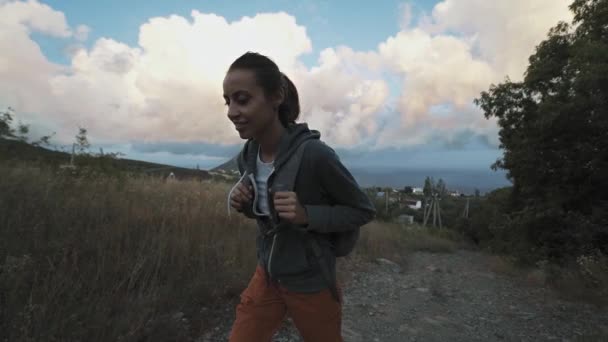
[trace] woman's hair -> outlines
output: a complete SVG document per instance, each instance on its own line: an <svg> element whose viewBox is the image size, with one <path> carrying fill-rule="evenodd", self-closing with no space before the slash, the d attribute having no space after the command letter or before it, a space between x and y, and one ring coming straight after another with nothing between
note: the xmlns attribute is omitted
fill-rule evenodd
<svg viewBox="0 0 608 342"><path fill-rule="evenodd" d="M282 90L284 95L283 101L279 106L278 110L280 123L286 127L297 119L300 113L300 108L298 92L295 86L291 80L279 70L278 66L268 57L258 53L251 52L247 52L235 60L231 65L228 72L238 69L243 70L250 70L254 72L258 85L263 89L266 96L269 97L277 93Z"/></svg>

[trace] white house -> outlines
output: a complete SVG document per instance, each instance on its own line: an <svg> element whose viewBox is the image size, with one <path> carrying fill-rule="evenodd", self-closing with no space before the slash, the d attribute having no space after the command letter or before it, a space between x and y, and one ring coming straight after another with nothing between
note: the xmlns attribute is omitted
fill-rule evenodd
<svg viewBox="0 0 608 342"><path fill-rule="evenodd" d="M399 215L397 218L397 222L404 224L413 224L414 222L414 217L410 215Z"/></svg>
<svg viewBox="0 0 608 342"><path fill-rule="evenodd" d="M167 180L169 181L173 181L176 180L176 177L174 173L173 172L169 172L171 173L167 176Z"/></svg>
<svg viewBox="0 0 608 342"><path fill-rule="evenodd" d="M418 200L416 201L408 201L408 207L412 209L416 209L417 210L422 208L422 201Z"/></svg>
<svg viewBox="0 0 608 342"><path fill-rule="evenodd" d="M415 187L411 190L413 190L413 194L423 194L423 188L417 187Z"/></svg>

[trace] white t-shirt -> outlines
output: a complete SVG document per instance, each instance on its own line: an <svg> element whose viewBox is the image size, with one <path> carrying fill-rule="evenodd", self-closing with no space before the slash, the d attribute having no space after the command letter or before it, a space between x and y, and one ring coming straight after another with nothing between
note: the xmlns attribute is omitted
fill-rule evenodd
<svg viewBox="0 0 608 342"><path fill-rule="evenodd" d="M257 168L256 177L255 177L258 194L258 202L257 200L258 207L257 209L262 213L266 215L270 215L269 205L268 198L267 183L268 179L274 168L273 162L269 162L267 163L262 161L260 155L260 150L258 150L257 161L256 160Z"/></svg>

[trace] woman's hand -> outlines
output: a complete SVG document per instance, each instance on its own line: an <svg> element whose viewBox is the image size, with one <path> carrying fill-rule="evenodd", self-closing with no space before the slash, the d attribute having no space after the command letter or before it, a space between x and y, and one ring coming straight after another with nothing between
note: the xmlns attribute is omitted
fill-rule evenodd
<svg viewBox="0 0 608 342"><path fill-rule="evenodd" d="M283 219L291 223L300 225L304 225L308 224L308 219L306 211L303 206L299 202L297 196L295 192L276 192L273 197L275 210L278 214L279 218Z"/></svg>
<svg viewBox="0 0 608 342"><path fill-rule="evenodd" d="M252 200L252 185L246 185L241 182L236 186L231 195L230 202L231 207L235 209L240 212L242 212L246 205L250 204Z"/></svg>

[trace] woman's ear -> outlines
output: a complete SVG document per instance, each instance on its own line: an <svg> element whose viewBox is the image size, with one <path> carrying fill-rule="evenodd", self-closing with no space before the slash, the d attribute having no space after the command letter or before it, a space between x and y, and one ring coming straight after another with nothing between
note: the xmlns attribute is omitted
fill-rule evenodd
<svg viewBox="0 0 608 342"><path fill-rule="evenodd" d="M273 108L277 108L278 109L280 105L284 102L285 96L284 90L281 86L281 88L276 94L273 100Z"/></svg>

